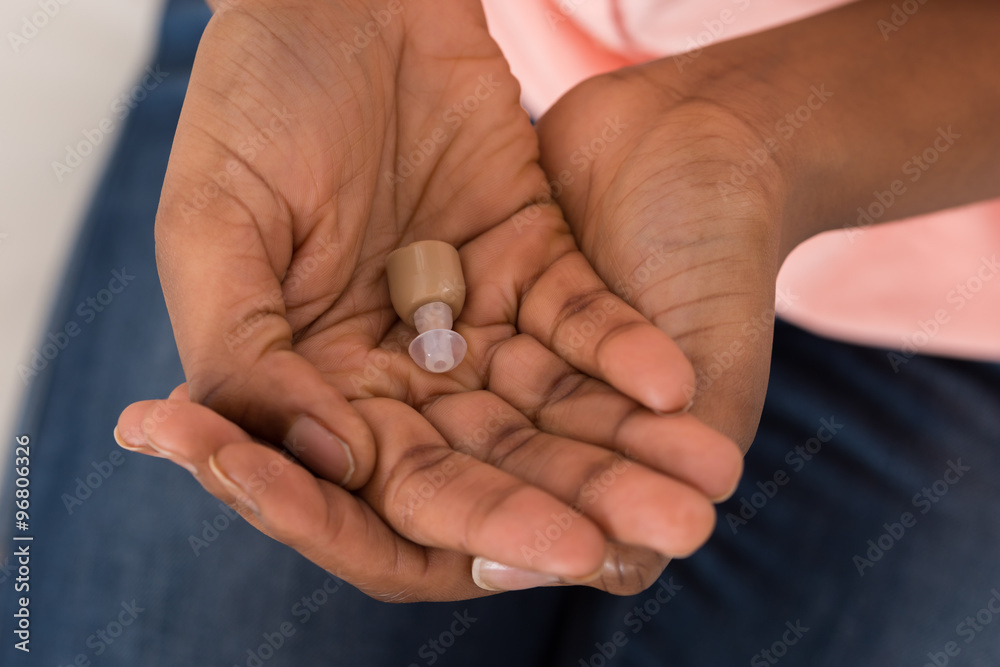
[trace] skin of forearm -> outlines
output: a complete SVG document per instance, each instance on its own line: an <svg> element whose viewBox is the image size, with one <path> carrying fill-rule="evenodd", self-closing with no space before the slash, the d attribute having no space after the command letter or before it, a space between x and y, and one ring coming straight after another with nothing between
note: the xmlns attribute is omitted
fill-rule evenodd
<svg viewBox="0 0 1000 667"><path fill-rule="evenodd" d="M859 224L881 223L1000 196L1000 42L995 31L1000 24L1000 3L971 0L914 0L889 2L865 0L763 33L707 47L691 68L693 80L683 83L688 90L740 110L762 138L777 139L777 150L769 151L785 177L786 193L782 236L783 256L798 243L821 231Z"/></svg>

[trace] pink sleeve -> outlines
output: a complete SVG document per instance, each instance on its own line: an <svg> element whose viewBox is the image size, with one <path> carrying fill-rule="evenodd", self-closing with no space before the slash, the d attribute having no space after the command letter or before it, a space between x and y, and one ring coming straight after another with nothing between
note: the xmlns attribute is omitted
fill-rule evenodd
<svg viewBox="0 0 1000 667"><path fill-rule="evenodd" d="M926 216L914 221L823 234L798 247L784 264L778 279L778 310L783 318L821 335L901 351L903 360L915 352L1000 360L1000 200ZM793 21L842 4L843 0L483 0L490 26L522 86L525 106L539 116L570 88L590 76L654 58L686 52L694 48Z"/></svg>

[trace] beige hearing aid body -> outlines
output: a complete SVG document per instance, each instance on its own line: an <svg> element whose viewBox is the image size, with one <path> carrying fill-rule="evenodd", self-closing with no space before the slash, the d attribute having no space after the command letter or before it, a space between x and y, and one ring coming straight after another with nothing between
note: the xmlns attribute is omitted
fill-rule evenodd
<svg viewBox="0 0 1000 667"><path fill-rule="evenodd" d="M409 344L410 357L424 370L437 373L448 372L460 364L468 347L463 337L452 330L454 319L458 317L465 302L466 288L459 255L454 247L444 242L427 240L416 242L392 252L385 262L392 306L403 321L417 329L419 335Z"/></svg>

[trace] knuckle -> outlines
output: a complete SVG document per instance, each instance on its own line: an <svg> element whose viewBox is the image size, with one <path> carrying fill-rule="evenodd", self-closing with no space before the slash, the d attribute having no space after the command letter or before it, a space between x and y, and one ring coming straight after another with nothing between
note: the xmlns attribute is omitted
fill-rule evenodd
<svg viewBox="0 0 1000 667"><path fill-rule="evenodd" d="M558 373L551 377L547 387L540 392L541 398L541 405L538 411L540 412L546 408L551 407L570 398L579 394L584 387L590 384L588 377L580 373L571 367L565 366Z"/></svg>
<svg viewBox="0 0 1000 667"><path fill-rule="evenodd" d="M577 507L586 507L600 502L602 497L611 487L623 473L616 472L615 466L621 459L621 453L606 450L591 461L585 464L580 475L580 481L571 505Z"/></svg>
<svg viewBox="0 0 1000 667"><path fill-rule="evenodd" d="M501 514L505 505L514 506L523 505L523 495L529 487L522 484L509 484L482 494L469 510L467 514L463 533L463 548L471 551L470 546L475 545L480 539L491 517Z"/></svg>
<svg viewBox="0 0 1000 667"><path fill-rule="evenodd" d="M236 399L240 392L240 388L247 383L245 379L227 372L210 369L202 369L192 373L188 379L189 395L191 402L206 406L229 419L240 423L241 414Z"/></svg>
<svg viewBox="0 0 1000 667"><path fill-rule="evenodd" d="M625 318L610 322L601 331L601 335L595 342L595 349L600 360L602 357L602 353L612 341L623 335L625 335L632 331L648 326L648 322Z"/></svg>
<svg viewBox="0 0 1000 667"><path fill-rule="evenodd" d="M489 448L489 454L487 462L501 469L506 469L505 463L516 457L517 453L528 450L539 434L534 428L522 423L511 423L502 427L494 436L493 443Z"/></svg>
<svg viewBox="0 0 1000 667"><path fill-rule="evenodd" d="M426 506L433 498L451 479L452 475L448 475L442 470L453 453L450 449L435 443L410 445L391 467L386 476L382 490L385 506L391 509L395 519L399 524L400 530L406 531L414 524L419 509ZM436 476L436 471L441 473Z"/></svg>

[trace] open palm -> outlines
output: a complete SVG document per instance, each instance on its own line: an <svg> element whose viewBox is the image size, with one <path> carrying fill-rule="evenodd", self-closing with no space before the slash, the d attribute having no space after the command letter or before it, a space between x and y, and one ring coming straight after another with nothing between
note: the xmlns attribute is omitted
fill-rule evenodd
<svg viewBox="0 0 1000 667"><path fill-rule="evenodd" d="M754 101L742 107L730 106L731 92L696 87L679 75L670 58L587 80L565 95L539 123L543 165L551 174L582 172L563 188L559 201L585 255L606 283L675 340L695 367L696 378L689 388L695 397L694 414L748 448L757 429L767 384L775 308L775 281L780 262L797 239L782 239L780 232L786 192L780 140L760 131L756 119L771 117L764 102ZM623 129L607 148L581 164L578 147L589 146L611 116Z"/></svg>
<svg viewBox="0 0 1000 667"><path fill-rule="evenodd" d="M483 594L470 575L472 555L570 580L584 580L617 593L638 590L658 574L665 555L687 555L708 537L715 519L710 501L732 491L741 461L731 442L688 415L660 417L684 408L693 370L670 339L606 289L577 249L538 164L537 140L501 53L488 35L478 2L396 2L371 10L368 3L248 2L216 14L203 37L174 145L157 220L157 255L163 286L188 383L168 403L138 402L123 413L119 431L128 445L182 462L219 498L243 501L254 524L370 594L388 599L449 599ZM392 311L385 279L385 257L398 247L427 237L459 247L469 294L456 328L470 344L465 363L444 376L418 370L404 351L414 332ZM286 447L313 472L292 464L250 436Z"/></svg>

